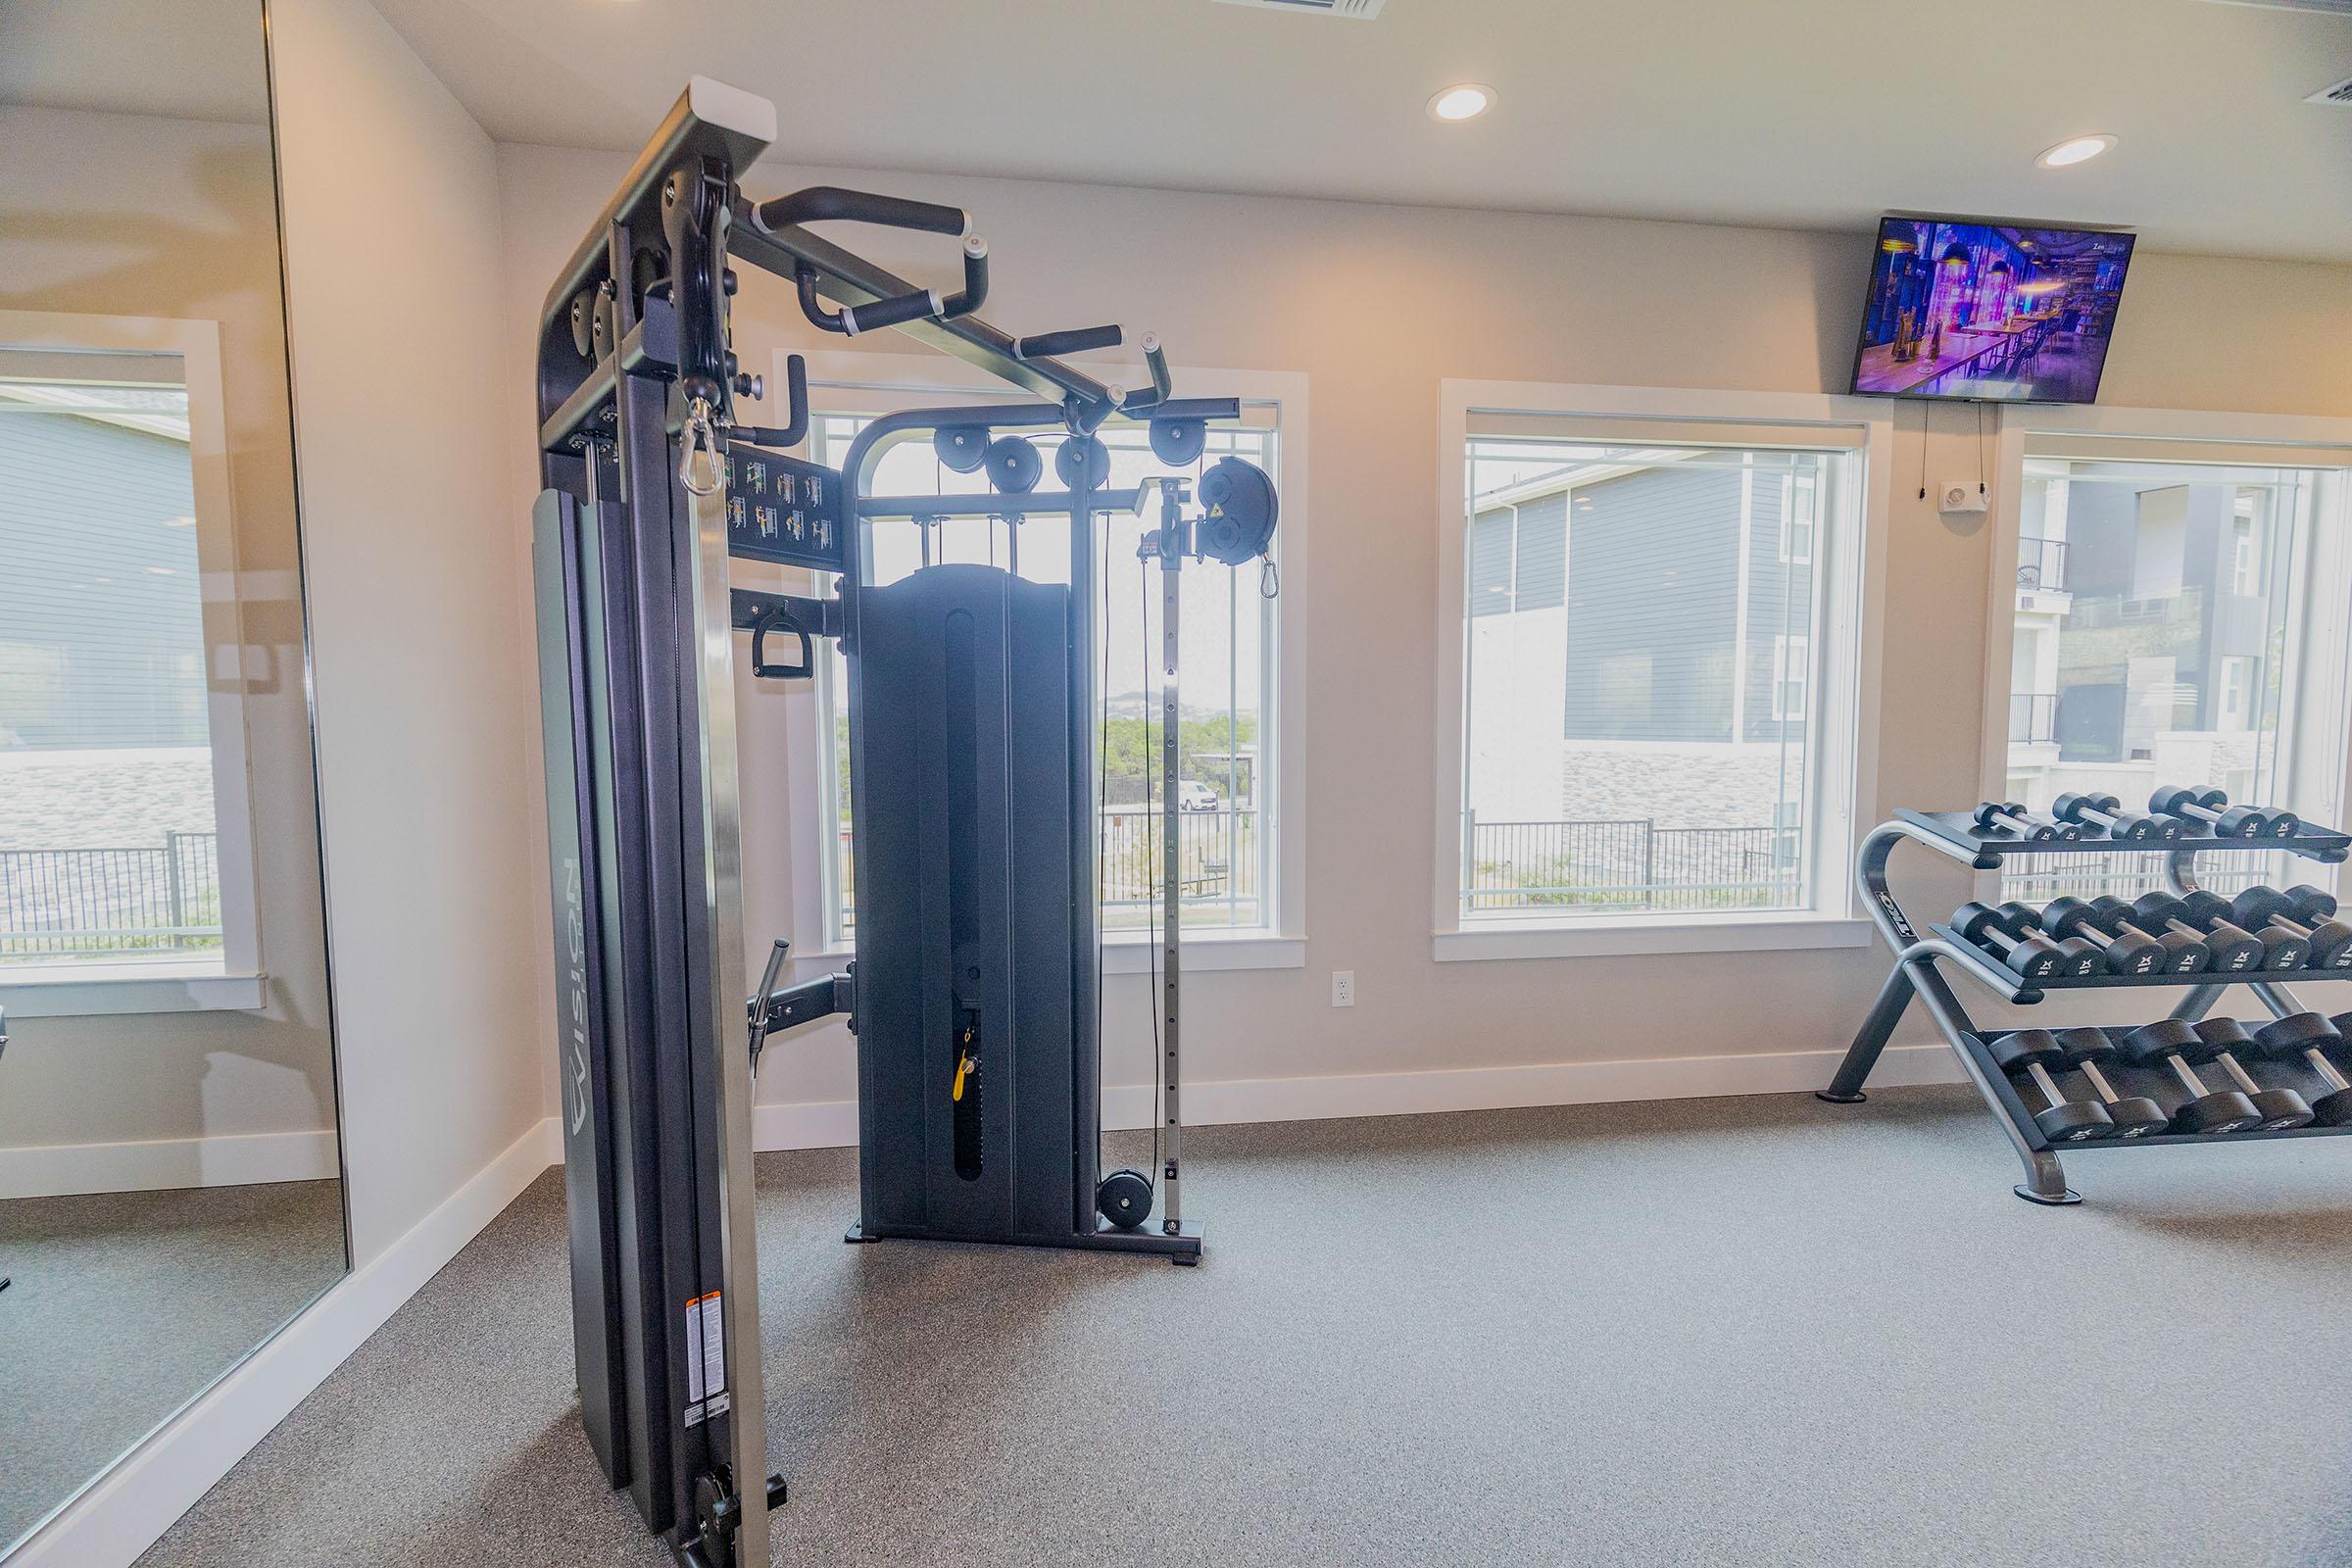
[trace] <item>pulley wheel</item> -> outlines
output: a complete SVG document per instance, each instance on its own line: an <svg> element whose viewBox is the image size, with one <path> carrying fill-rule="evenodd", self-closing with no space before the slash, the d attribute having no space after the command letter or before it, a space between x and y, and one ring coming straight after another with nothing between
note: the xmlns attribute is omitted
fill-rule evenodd
<svg viewBox="0 0 2352 1568"><path fill-rule="evenodd" d="M1190 418L1152 419L1149 431L1152 450L1163 462L1173 465L1189 465L1200 456L1205 446L1205 426L1203 421Z"/></svg>
<svg viewBox="0 0 2352 1568"><path fill-rule="evenodd" d="M986 467L991 484L999 493L1013 494L1027 493L1035 487L1042 473L1042 461L1035 446L1029 440L1016 436L1006 436L990 443L986 451Z"/></svg>
<svg viewBox="0 0 2352 1568"><path fill-rule="evenodd" d="M1100 488L1108 480L1110 469L1110 458L1106 446L1096 436L1074 437L1064 438L1056 451L1054 463L1057 475L1066 488L1075 489L1080 484L1082 464L1087 484Z"/></svg>
<svg viewBox="0 0 2352 1568"><path fill-rule="evenodd" d="M1098 1209L1104 1219L1120 1230L1132 1230L1144 1223L1151 1213L1153 1198L1152 1185L1144 1175L1134 1169L1119 1169L1102 1178L1098 1189Z"/></svg>
<svg viewBox="0 0 2352 1568"><path fill-rule="evenodd" d="M592 330L595 296L593 290L583 289L572 298L569 309L569 319L571 338L580 357L594 363L592 352Z"/></svg>
<svg viewBox="0 0 2352 1568"><path fill-rule="evenodd" d="M989 431L983 426L944 426L935 430L933 441L936 455L947 467L957 472L975 471L988 459Z"/></svg>
<svg viewBox="0 0 2352 1568"><path fill-rule="evenodd" d="M1196 545L1201 554L1236 566L1264 554L1274 534L1279 503L1272 480L1262 468L1238 458L1222 458L1205 470L1197 493L1205 514L1196 531Z"/></svg>

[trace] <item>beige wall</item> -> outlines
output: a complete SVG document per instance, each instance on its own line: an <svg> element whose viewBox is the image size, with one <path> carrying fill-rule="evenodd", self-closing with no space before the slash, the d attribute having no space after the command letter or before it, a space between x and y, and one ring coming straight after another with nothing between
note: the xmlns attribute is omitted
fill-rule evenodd
<svg viewBox="0 0 2352 1568"><path fill-rule="evenodd" d="M481 130L365 0L278 0L273 9L292 327L354 1255L364 1265L540 1121L549 942L543 887L522 874L542 828L525 779L539 734L527 624L517 616L528 516L513 513L512 409L522 389L503 375L496 156Z"/></svg>
<svg viewBox="0 0 2352 1568"><path fill-rule="evenodd" d="M0 1147L98 1144L332 1129L334 1110L310 725L302 680L302 607L293 590L299 568L272 170L258 27L252 38L254 124L0 106L0 310L181 318L218 321L234 504L241 641L269 645L279 679L251 682L243 694L264 968L270 979L264 1010L18 1019L0 1079ZM238 635L216 614L210 624L223 643Z"/></svg>
<svg viewBox="0 0 2352 1568"><path fill-rule="evenodd" d="M746 178L760 195L829 180L966 206L993 246L992 319L1021 331L1113 319L1161 332L1177 364L1305 372L1311 379L1312 583L1287 610L1291 655L1306 660L1304 759L1307 969L1199 974L1188 984L1188 1078L1213 1081L1841 1047L1886 966L1883 954L1849 951L1665 958L1433 962L1430 942L1433 832L1439 381L1480 378L1815 392L1842 389L1869 255L1864 237L775 167ZM2137 264L2103 399L2111 404L2352 415L2352 270L2150 255ZM1866 818L1898 804L1967 804L1978 797L1988 549L1980 524L1948 523L1916 498L1923 440L1918 407L1898 409L1877 772L1859 788ZM503 147L509 303L501 415L524 426L531 317L548 280L626 166L613 154ZM763 1101L835 1102L855 1093L849 1040L840 1031L813 1030L770 1046ZM765 370L770 347L841 347L806 328L782 284L751 272L736 308L745 366ZM1140 979L1108 983L1113 1081L1145 1081L1147 1005ZM1977 472L1975 415L1946 407L1926 439L1928 478ZM940 246L860 233L858 243L923 276L937 272ZM747 818L807 808L772 773L747 773ZM760 911L789 907L752 853L746 892L753 945L764 947ZM746 705L747 752L773 753L776 702L763 693ZM519 536L536 481L517 457L504 524ZM1357 972L1355 1009L1329 1007L1329 970ZM1962 885L1932 866L1921 899L1950 905Z"/></svg>

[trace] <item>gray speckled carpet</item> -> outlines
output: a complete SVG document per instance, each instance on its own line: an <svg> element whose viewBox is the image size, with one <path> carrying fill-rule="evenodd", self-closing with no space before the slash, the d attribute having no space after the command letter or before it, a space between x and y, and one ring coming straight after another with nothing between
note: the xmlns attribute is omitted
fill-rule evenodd
<svg viewBox="0 0 2352 1568"><path fill-rule="evenodd" d="M340 1184L332 1180L0 1200L0 1273L13 1281L0 1296L0 1550L11 1544L345 1272Z"/></svg>
<svg viewBox="0 0 2352 1568"><path fill-rule="evenodd" d="M778 1563L974 1568L1019 1565L1642 1565L2340 1564L2352 1562L2352 1361L2337 1350L2352 1255L2352 1147L2329 1140L2078 1154L2070 1172L2088 1203L2050 1211L2015 1200L2007 1145L1966 1089L1888 1090L1852 1108L1793 1096L1213 1129L1191 1135L1188 1203L1208 1224L1209 1257L1197 1271L1110 1256L839 1240L856 1207L852 1157L842 1152L763 1156L760 1165L772 1457L794 1490L776 1529ZM149 1553L148 1564L658 1564L625 1498L604 1492L573 1419L560 1183L552 1172L414 1299Z"/></svg>

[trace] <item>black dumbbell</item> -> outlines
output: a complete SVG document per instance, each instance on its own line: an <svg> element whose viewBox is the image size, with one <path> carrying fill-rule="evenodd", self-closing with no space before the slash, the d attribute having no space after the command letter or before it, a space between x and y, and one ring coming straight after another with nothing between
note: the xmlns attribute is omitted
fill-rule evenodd
<svg viewBox="0 0 2352 1568"><path fill-rule="evenodd" d="M2168 928L2151 933L2137 924L2133 907L2113 895L2103 895L2089 901L2089 907L2097 913L2106 929L2115 932L2133 932L2155 941L2168 956L2158 966L2158 972L2176 974L2198 973L2210 967L2213 960L2212 947L2203 938L2188 931Z"/></svg>
<svg viewBox="0 0 2352 1568"><path fill-rule="evenodd" d="M2169 955L2157 941L2128 926L2112 929L2092 906L2079 898L2068 896L2053 900L2041 912L2039 922L2046 934L2063 939L2082 939L2100 950L2100 964L2109 974L2143 975L2155 973L2168 962Z"/></svg>
<svg viewBox="0 0 2352 1568"><path fill-rule="evenodd" d="M2053 942L2063 956L2059 974L2070 977L2086 977L2099 972L2104 963L2104 949L2080 935L2051 933L2044 928L2041 911L2019 901L2009 901L1997 906L1996 911L2012 931L2022 934L2039 933Z"/></svg>
<svg viewBox="0 0 2352 1568"><path fill-rule="evenodd" d="M2331 1127L2352 1124L2352 1088L2325 1052L2345 1047L2346 1042L2338 1026L2317 1012L2302 1012L2284 1016L2251 1032L2256 1046L2272 1057L2290 1058L2298 1054L2331 1092L2309 1103L2315 1121ZM2347 1013L2343 1021L2352 1022L2352 1013Z"/></svg>
<svg viewBox="0 0 2352 1568"><path fill-rule="evenodd" d="M2286 1089L2263 1089L2244 1068L2236 1054L2240 1051L2259 1055L2265 1049L2233 1018L2209 1018L2194 1025L2196 1033L2211 1054L2210 1059L2221 1066L2262 1114L2261 1131L2284 1130L2307 1125L2313 1120L2313 1109L2299 1093Z"/></svg>
<svg viewBox="0 0 2352 1568"><path fill-rule="evenodd" d="M2260 1126L2264 1116L2248 1096L2236 1090L2209 1091L2194 1071L2191 1063L2208 1059L2206 1045L2193 1026L2181 1020L2167 1018L2125 1032L2118 1043L2125 1057L2140 1067L2169 1069L2191 1098L2173 1117L2172 1129L2180 1133L2213 1134L2241 1132Z"/></svg>
<svg viewBox="0 0 2352 1568"><path fill-rule="evenodd" d="M2159 1102L2146 1097L2120 1097L2101 1066L2115 1058L2118 1051L2105 1030L2092 1026L2082 1026L2058 1031L2054 1038L2068 1064L2081 1072L2098 1095L2111 1123L2114 1137L2132 1139L2167 1131L2172 1121Z"/></svg>
<svg viewBox="0 0 2352 1568"><path fill-rule="evenodd" d="M2056 944L2035 932L2011 925L2001 911L1972 901L1956 909L1950 922L1953 930L1968 941L1987 951L2016 973L2029 980L2049 978L2066 970L2071 959Z"/></svg>
<svg viewBox="0 0 2352 1568"><path fill-rule="evenodd" d="M2229 921L2229 906L2215 896L2201 892L2186 899L2177 899L2163 892L2151 892L2132 902L2133 925L2146 932L2180 931L2204 937L2211 954L2210 969L2225 972L2243 972L2264 967L2266 945Z"/></svg>
<svg viewBox="0 0 2352 1568"><path fill-rule="evenodd" d="M2182 836L2182 823L2177 817L2148 815L2122 809L2120 800L2115 796L2070 792L2057 796L2053 809L2058 819L2102 830L2111 838L2124 842L2153 842L2174 840Z"/></svg>
<svg viewBox="0 0 2352 1568"><path fill-rule="evenodd" d="M2309 946L2308 966L2315 968L2352 968L2352 924L2335 918L2337 902L2324 890L2302 884L2282 892L2262 885L2242 891L2230 904L2236 922L2246 926L2275 926L2304 940Z"/></svg>
<svg viewBox="0 0 2352 1568"><path fill-rule="evenodd" d="M2045 842L2081 838L2081 829L2073 824L2063 824L2035 817L2019 802L1984 802L1975 809L1974 818L1978 826L1985 831L2010 833L2034 842Z"/></svg>
<svg viewBox="0 0 2352 1568"><path fill-rule="evenodd" d="M2291 813L2270 812L2256 808L2230 805L2225 791L2166 785L2151 794L2149 809L2159 814L2174 816L2222 838L2291 837L2298 823Z"/></svg>
<svg viewBox="0 0 2352 1568"><path fill-rule="evenodd" d="M2237 922L2233 903L2203 889L2193 891L2180 900L2180 918L2191 925L2211 929L2224 927L2243 933L2263 949L2257 967L2267 970L2292 970L2304 967L2310 956L2310 941L2291 927L2274 920L2251 932Z"/></svg>
<svg viewBox="0 0 2352 1568"><path fill-rule="evenodd" d="M2075 1142L2110 1136L2116 1129L2105 1107L2096 1102L2069 1100L2049 1076L2049 1066L2065 1064L2066 1053L2047 1030L2030 1029L2003 1035L1987 1043L1991 1055L2006 1074L2026 1074L2046 1104L2034 1113L2034 1123L2050 1142Z"/></svg>

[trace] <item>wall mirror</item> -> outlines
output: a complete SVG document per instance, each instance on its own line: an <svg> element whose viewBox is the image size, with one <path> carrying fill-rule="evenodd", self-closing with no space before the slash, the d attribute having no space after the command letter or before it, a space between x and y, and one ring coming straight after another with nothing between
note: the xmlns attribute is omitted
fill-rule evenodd
<svg viewBox="0 0 2352 1568"><path fill-rule="evenodd" d="M0 1557L342 1276L347 1264L265 25L260 0L0 0Z"/></svg>

